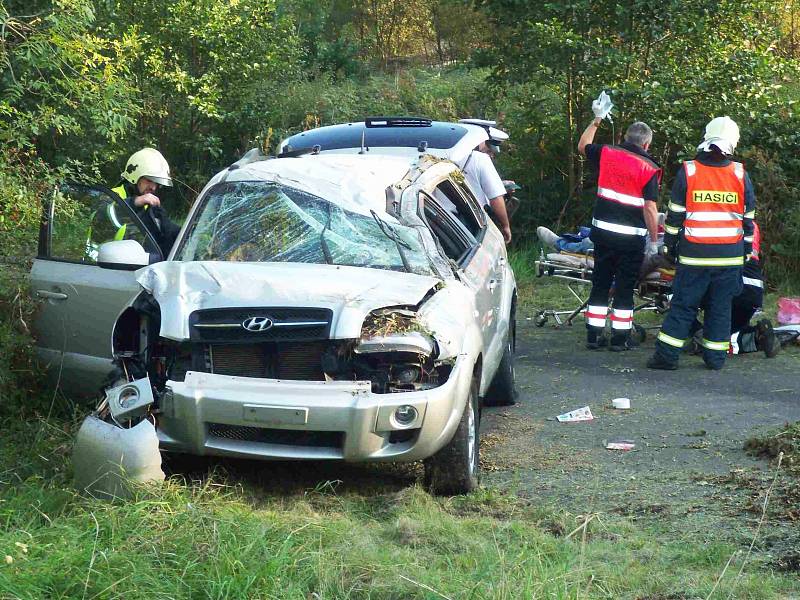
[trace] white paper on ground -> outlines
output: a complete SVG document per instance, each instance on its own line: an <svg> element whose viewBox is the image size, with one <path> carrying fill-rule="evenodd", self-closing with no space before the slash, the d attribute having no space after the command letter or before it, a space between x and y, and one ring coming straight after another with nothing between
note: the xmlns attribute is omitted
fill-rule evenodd
<svg viewBox="0 0 800 600"><path fill-rule="evenodd" d="M588 421L594 419L589 406L586 406L563 414L556 417L559 422L569 422Z"/></svg>
<svg viewBox="0 0 800 600"><path fill-rule="evenodd" d="M634 443L627 441L618 441L616 442L608 442L605 446L606 449L613 450L617 450L628 451L634 449L635 445Z"/></svg>

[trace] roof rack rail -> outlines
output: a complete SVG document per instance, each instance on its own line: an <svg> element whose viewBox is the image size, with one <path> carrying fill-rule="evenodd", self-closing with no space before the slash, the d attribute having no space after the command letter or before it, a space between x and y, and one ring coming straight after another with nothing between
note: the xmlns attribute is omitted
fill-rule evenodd
<svg viewBox="0 0 800 600"><path fill-rule="evenodd" d="M315 155L319 154L321 150L321 145L316 144L311 147L305 147L297 149L292 149L289 145L287 150L277 155L277 158L288 158L297 157L308 154Z"/></svg>
<svg viewBox="0 0 800 600"><path fill-rule="evenodd" d="M432 127L432 120L428 118L423 117L393 116L395 117L379 116L377 117L367 117L365 120L365 126L368 128L393 127Z"/></svg>

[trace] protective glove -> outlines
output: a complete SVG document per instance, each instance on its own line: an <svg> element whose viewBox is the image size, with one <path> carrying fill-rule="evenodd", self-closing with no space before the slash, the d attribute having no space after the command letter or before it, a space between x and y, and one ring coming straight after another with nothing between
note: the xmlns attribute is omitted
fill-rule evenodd
<svg viewBox="0 0 800 600"><path fill-rule="evenodd" d="M592 110L596 118L604 119L607 118L613 107L613 104L609 95L604 91L602 91L596 100L593 101L592 106Z"/></svg>
<svg viewBox="0 0 800 600"><path fill-rule="evenodd" d="M659 249L658 242L651 241L647 241L647 244L645 250L645 256L647 257L655 255L659 253Z"/></svg>
<svg viewBox="0 0 800 600"><path fill-rule="evenodd" d="M664 259L670 263L675 264L677 256L672 252L671 252L666 244L664 244L658 248L657 253Z"/></svg>

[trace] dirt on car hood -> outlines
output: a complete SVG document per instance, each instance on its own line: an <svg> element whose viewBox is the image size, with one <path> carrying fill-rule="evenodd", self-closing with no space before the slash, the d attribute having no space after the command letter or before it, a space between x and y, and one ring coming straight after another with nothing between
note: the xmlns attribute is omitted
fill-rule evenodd
<svg viewBox="0 0 800 600"><path fill-rule="evenodd" d="M215 308L290 306L329 308L334 312L331 334L332 338L351 339L360 337L363 320L372 310L385 307L417 305L436 286L443 282L438 278L394 271L354 267L297 263L178 262L166 261L149 266L137 272L137 282L153 296L161 307L160 337L178 341L189 339L189 315L196 310Z"/></svg>

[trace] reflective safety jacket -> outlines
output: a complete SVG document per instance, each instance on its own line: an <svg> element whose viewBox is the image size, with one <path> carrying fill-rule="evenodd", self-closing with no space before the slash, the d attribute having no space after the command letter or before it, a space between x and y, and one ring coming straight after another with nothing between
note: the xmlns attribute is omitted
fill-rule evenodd
<svg viewBox="0 0 800 600"><path fill-rule="evenodd" d="M625 148L616 146L603 146L600 156L597 195L592 222L593 230L601 230L604 237L613 236L642 237L648 234L644 218L644 189L656 174L660 183L661 169L643 153L639 154ZM595 234L592 239L597 241Z"/></svg>
<svg viewBox="0 0 800 600"><path fill-rule="evenodd" d="M697 160L685 161L676 179L665 225L665 242L670 248L675 237L679 235L678 256L679 263L691 266L740 266L744 264L745 256L751 252L753 237L753 218L755 214L755 199L751 184L742 164L726 160L713 163Z"/></svg>
<svg viewBox="0 0 800 600"><path fill-rule="evenodd" d="M142 208L136 208L133 203L135 190L132 185L124 182L110 190L116 194L136 212L147 230L152 235L159 247L163 258L167 257L175 241L180 230L180 226L170 220L161 207L151 207L147 204ZM125 234L125 225L118 231L116 239L123 239Z"/></svg>

